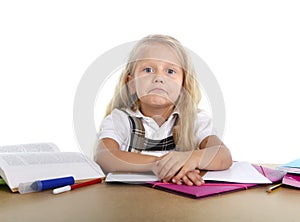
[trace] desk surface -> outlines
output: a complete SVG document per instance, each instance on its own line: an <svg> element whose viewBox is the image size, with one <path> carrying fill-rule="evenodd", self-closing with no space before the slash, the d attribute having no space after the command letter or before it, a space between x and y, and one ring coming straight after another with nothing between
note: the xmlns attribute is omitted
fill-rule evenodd
<svg viewBox="0 0 300 222"><path fill-rule="evenodd" d="M204 221L254 221L299 221L300 200L299 198L300 190L291 188L283 187L269 194L265 192L267 186L262 186L241 191L198 199L193 199L139 185L117 184L107 184L103 183L85 187L61 194L55 196L49 191L27 194L12 193L6 186L0 186L0 218L1 222L11 221L15 222L22 221L34 222L35 221L51 222L56 221L86 221L90 222L97 221L143 221Z"/></svg>

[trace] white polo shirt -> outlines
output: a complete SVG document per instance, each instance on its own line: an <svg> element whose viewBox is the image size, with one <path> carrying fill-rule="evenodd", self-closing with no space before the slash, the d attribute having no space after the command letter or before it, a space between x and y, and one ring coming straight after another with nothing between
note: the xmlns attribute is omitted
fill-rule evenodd
<svg viewBox="0 0 300 222"><path fill-rule="evenodd" d="M129 146L131 133L130 124L128 116L126 113L118 109L114 109L102 122L100 129L99 136L99 140L106 138L110 138L116 141L119 145L121 150L127 150L128 146ZM142 121L145 131L145 137L149 139L156 140L161 140L173 135L172 134L172 128L174 124L175 120L175 114L179 114L177 111L173 112L168 119L163 125L159 126L152 118L144 116L139 110L135 112L129 109L125 110L131 115L137 117L141 117ZM205 137L212 135L216 135L213 129L213 125L211 117L204 111L199 111L196 118L196 122L194 128L194 132L197 139L197 144L200 144Z"/></svg>

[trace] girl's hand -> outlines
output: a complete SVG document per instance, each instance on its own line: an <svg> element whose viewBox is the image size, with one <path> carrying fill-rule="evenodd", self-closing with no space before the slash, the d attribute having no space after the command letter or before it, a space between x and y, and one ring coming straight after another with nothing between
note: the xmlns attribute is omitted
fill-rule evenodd
<svg viewBox="0 0 300 222"><path fill-rule="evenodd" d="M163 156L161 160L157 161L153 169L153 172L157 175L159 179L166 181L174 177L179 170L186 165L186 163L190 158L193 153L192 151L186 152L181 152L173 151ZM195 168L189 168L186 172L196 169L198 167L193 167ZM178 179L180 180L183 176L183 175ZM183 168L186 169L187 167ZM190 166L190 164L187 165Z"/></svg>
<svg viewBox="0 0 300 222"><path fill-rule="evenodd" d="M189 181L190 178L195 185L200 185L204 182L201 176L199 175L196 177L192 174L189 173L194 171L199 168L201 157L201 155L199 151L197 150L193 150L195 151L192 151L190 156L188 160L184 163L178 173L170 178L170 177L165 178L168 180L172 179L172 182L178 184L180 184L180 182L182 179L185 183L185 181ZM187 184L189 185L190 183L188 182ZM199 173L201 172L198 169Z"/></svg>
<svg viewBox="0 0 300 222"><path fill-rule="evenodd" d="M195 151L181 152L177 152L175 151L171 152L163 157L160 161L158 161L154 168L153 172L158 176L158 178L164 181L168 181L172 179L173 184L174 183L179 184L181 180L185 181L183 180L189 181L185 178L189 178L190 177L186 174L189 172L199 168L200 158L201 160L201 155L199 151L197 150L193 150ZM199 179L200 180L196 179L197 183L194 184L199 184L203 182L203 180Z"/></svg>
<svg viewBox="0 0 300 222"><path fill-rule="evenodd" d="M190 171L185 174L186 175L182 177L182 180L178 181L177 184L180 185L181 185L183 181L184 183L185 184L189 186L196 185L196 186L200 186L205 183L203 179L200 175L200 170L196 169L197 170Z"/></svg>

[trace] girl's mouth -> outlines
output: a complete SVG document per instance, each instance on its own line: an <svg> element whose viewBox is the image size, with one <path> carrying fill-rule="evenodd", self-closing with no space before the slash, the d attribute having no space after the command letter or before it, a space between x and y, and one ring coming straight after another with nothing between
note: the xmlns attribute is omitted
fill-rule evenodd
<svg viewBox="0 0 300 222"><path fill-rule="evenodd" d="M156 93L161 94L162 93L167 94L169 93L165 90L161 88L154 88L150 90L149 89L148 93Z"/></svg>

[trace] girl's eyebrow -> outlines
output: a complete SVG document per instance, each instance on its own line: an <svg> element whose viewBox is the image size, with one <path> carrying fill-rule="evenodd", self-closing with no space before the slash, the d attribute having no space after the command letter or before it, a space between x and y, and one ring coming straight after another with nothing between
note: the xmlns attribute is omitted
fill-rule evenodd
<svg viewBox="0 0 300 222"><path fill-rule="evenodd" d="M155 63L155 61L149 60L141 60L137 61L138 65L144 66L146 65L153 66L157 65ZM173 68L179 69L183 68L180 65L173 63L161 60L156 60L159 61L161 63L163 63Z"/></svg>

